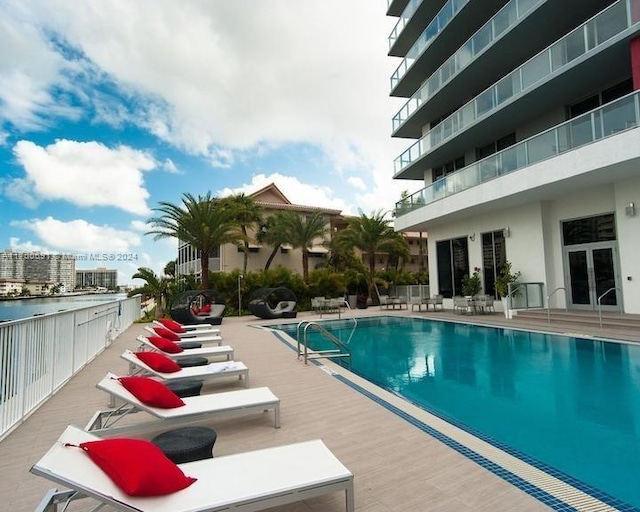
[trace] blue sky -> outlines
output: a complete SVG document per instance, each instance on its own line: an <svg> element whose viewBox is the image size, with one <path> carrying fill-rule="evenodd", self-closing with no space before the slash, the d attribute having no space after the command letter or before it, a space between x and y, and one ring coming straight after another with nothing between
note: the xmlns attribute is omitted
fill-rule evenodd
<svg viewBox="0 0 640 512"><path fill-rule="evenodd" d="M386 0L136 0L3 0L0 4L0 176L0 249L78 254L77 268L106 267L119 269L119 284L127 284L138 267L147 266L158 272L177 254L175 240L153 241L146 223L159 201L180 202L183 193L224 195L253 192L274 182L293 203L337 208L348 214L391 209L403 190L416 190L420 183L392 181L393 159L410 143L391 139L391 118L404 102L388 97L389 77L400 61L386 56L388 35L396 21L385 16Z"/></svg>

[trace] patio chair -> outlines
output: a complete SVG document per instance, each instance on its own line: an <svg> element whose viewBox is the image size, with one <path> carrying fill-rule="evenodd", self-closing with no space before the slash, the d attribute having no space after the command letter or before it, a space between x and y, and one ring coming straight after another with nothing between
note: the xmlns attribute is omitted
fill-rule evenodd
<svg viewBox="0 0 640 512"><path fill-rule="evenodd" d="M440 309L440 310L444 310L443 299L443 295L437 294L439 295L434 295L431 299L427 299L427 309L428 311L430 305L432 305L435 313L439 305Z"/></svg>
<svg viewBox="0 0 640 512"><path fill-rule="evenodd" d="M37 512L49 512L57 509L58 505L80 498L91 498L98 501L100 506L111 505L115 510L158 512L211 512L229 510L240 512L258 511L299 501L332 492L345 491L347 512L354 512L355 504L352 474L320 440L314 440L196 461L177 465L185 474L198 480L184 489L164 496L144 497L132 497L123 492L82 450L68 444L77 445L81 443L100 440L97 436L70 425L51 448L30 470L33 474L43 477L71 490L69 491L50 490L38 507Z"/></svg>
<svg viewBox="0 0 640 512"><path fill-rule="evenodd" d="M222 337L217 334L212 334L210 335L205 335L186 338L177 337L180 339L174 340L177 344L193 342L197 342L203 344L209 343L214 344L221 345L222 341ZM143 328L153 336L159 336L163 337L161 333L164 332L160 329L165 329L157 326L146 326ZM156 328L159 329L159 332L156 331Z"/></svg>
<svg viewBox="0 0 640 512"><path fill-rule="evenodd" d="M466 297L458 296L453 296L454 313L461 314L466 314L472 312L472 307L471 300Z"/></svg>
<svg viewBox="0 0 640 512"><path fill-rule="evenodd" d="M211 347L194 348L186 349L181 352L174 353L163 351L155 345L145 336L140 335L135 338L140 344L140 348L157 351L169 357L178 361L182 358L191 357L204 357L206 358L218 356L225 356L227 361L233 359L234 354L234 350L231 346L226 345Z"/></svg>
<svg viewBox="0 0 640 512"><path fill-rule="evenodd" d="M166 382L173 382L185 379L209 379L233 376L237 376L240 380L244 380L245 387L249 387L249 380L248 369L241 361L227 361L207 364L207 365L182 368L180 370L168 373L159 371L154 369L140 359L131 350L125 350L120 357L129 362L130 375L136 375L145 374L154 376Z"/></svg>
<svg viewBox="0 0 640 512"><path fill-rule="evenodd" d="M115 404L116 399L123 401L122 405L105 410L97 411L86 426L85 430L97 433L103 433L130 432L169 427L233 413L274 411L274 428L280 428L280 400L266 387L243 389L181 398L185 405L174 408L161 408L148 405L137 398L121 384L115 374L109 373L95 386L109 395L109 404ZM123 427L114 428L114 424L122 418L142 410L152 416L152 420L128 425Z"/></svg>
<svg viewBox="0 0 640 512"><path fill-rule="evenodd" d="M389 309L389 306L392 305L392 302L389 296L390 295L379 295L380 308L385 307L385 309Z"/></svg>
<svg viewBox="0 0 640 512"><path fill-rule="evenodd" d="M198 336L220 335L221 331L219 328L215 328L208 324L192 324L190 325L180 324L174 321L167 321L167 319L161 319L159 320L153 320L153 325L170 330L178 335L182 338L192 338Z"/></svg>

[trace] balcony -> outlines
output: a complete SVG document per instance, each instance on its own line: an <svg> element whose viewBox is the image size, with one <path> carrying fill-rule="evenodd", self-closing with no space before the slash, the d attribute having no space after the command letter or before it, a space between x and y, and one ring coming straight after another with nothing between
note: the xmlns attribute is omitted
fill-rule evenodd
<svg viewBox="0 0 640 512"><path fill-rule="evenodd" d="M400 16L406 7L410 0L387 0L387 16Z"/></svg>
<svg viewBox="0 0 640 512"><path fill-rule="evenodd" d="M423 0L411 0L404 10L389 36L389 56L404 57L410 49L412 45L420 34L443 6L446 0L433 0L429 1Z"/></svg>
<svg viewBox="0 0 640 512"><path fill-rule="evenodd" d="M394 136L406 137L419 136L421 129L420 123L413 123L409 130L399 131L411 116L417 111L446 84L464 69L472 64L489 48L520 23L523 18L548 0L512 0L476 32L441 66L429 77L392 119Z"/></svg>
<svg viewBox="0 0 640 512"><path fill-rule="evenodd" d="M437 201L511 174L543 161L553 158L601 140L637 128L640 124L640 90L592 111L570 120L488 157L478 161L433 183L419 191L396 203L395 212L397 217L404 215ZM640 152L635 148L636 153L640 156Z"/></svg>
<svg viewBox="0 0 640 512"><path fill-rule="evenodd" d="M394 160L394 177L406 179L422 179L424 170L456 156L470 147L483 145L490 142L489 136L498 133L505 134L514 131L524 123L540 114L541 105L548 110L554 101L559 106L593 90L599 80L610 80L617 75L623 76L628 70L628 40L640 30L638 13L632 16L632 0L619 0L532 58L471 100L432 129ZM606 65L608 71L606 77L597 71Z"/></svg>

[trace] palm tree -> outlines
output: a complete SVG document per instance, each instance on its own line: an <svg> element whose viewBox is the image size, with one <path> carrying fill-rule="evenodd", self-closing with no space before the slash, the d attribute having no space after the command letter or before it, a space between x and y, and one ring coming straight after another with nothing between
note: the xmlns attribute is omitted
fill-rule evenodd
<svg viewBox="0 0 640 512"><path fill-rule="evenodd" d="M169 281L166 277L159 277L150 269L146 267L140 267L136 273L132 277L132 279L141 279L145 281L144 285L129 292L129 296L139 294L143 294L154 298L156 308L155 313L155 318L162 318L164 315L164 299L168 289Z"/></svg>
<svg viewBox="0 0 640 512"><path fill-rule="evenodd" d="M349 219L347 228L339 232L337 236L337 241L338 245L348 248L357 248L364 254L368 263L369 271L369 280L370 296L374 298L373 287L373 278L375 270L375 259L376 253L387 252L397 243L397 237L396 233L391 225L391 221L384 218L385 216L382 210L372 212L370 217L360 211L360 216Z"/></svg>
<svg viewBox="0 0 640 512"><path fill-rule="evenodd" d="M303 279L307 283L309 274L309 250L318 239L322 239L322 243L325 243L325 239L329 231L325 218L320 212L315 212L309 215L301 215L291 211L283 211L283 218L284 228L288 241L294 249L301 249L302 253Z"/></svg>
<svg viewBox="0 0 640 512"><path fill-rule="evenodd" d="M286 219L287 217L284 211L276 211L267 218L265 222L257 234L257 238L258 242L272 246L272 251L265 264L264 270L268 270L281 246L288 242L289 238Z"/></svg>
<svg viewBox="0 0 640 512"><path fill-rule="evenodd" d="M248 229L260 224L262 209L250 196L241 193L221 200L235 212L235 217L241 229L243 235L242 244L242 249L244 253L243 272L245 275L247 271L249 249L249 243L250 239L248 235Z"/></svg>
<svg viewBox="0 0 640 512"><path fill-rule="evenodd" d="M203 289L209 289L209 258L219 246L228 243L235 243L242 238L242 233L238 230L234 212L231 208L225 207L219 199L212 197L209 191L203 196L195 197L188 193L183 194L182 205L177 205L167 202L160 202L158 207L153 210L159 214L147 221L155 228L147 233L154 235L154 239L167 238L176 238L191 245L199 252L201 265L201 284Z"/></svg>
<svg viewBox="0 0 640 512"><path fill-rule="evenodd" d="M387 268L391 268L393 266L397 271L401 261L403 266L406 261L410 260L411 256L411 252L407 241L404 235L399 232L394 232L394 238L382 244L382 248L388 253Z"/></svg>

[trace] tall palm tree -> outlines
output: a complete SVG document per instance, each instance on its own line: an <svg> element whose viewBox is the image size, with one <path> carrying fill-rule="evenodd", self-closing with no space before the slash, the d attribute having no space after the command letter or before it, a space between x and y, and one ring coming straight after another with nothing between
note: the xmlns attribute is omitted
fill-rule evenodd
<svg viewBox="0 0 640 512"><path fill-rule="evenodd" d="M387 268L394 266L397 271L400 266L404 266L405 262L411 259L411 252L407 241L403 233L398 232L394 232L394 238L382 244L382 248L388 253L387 262Z"/></svg>
<svg viewBox="0 0 640 512"><path fill-rule="evenodd" d="M248 235L248 230L260 224L262 211L261 207L257 204L253 198L242 193L222 199L222 202L230 207L234 211L236 220L243 234L242 245L242 249L244 254L243 273L246 274L247 270L250 238Z"/></svg>
<svg viewBox="0 0 640 512"><path fill-rule="evenodd" d="M150 269L146 267L140 267L136 273L131 277L134 279L141 279L145 281L144 285L129 292L129 295L142 294L153 297L155 302L155 314L156 318L162 318L164 315L164 299L168 289L169 281L167 278L158 276Z"/></svg>
<svg viewBox="0 0 640 512"><path fill-rule="evenodd" d="M359 249L365 256L368 263L369 271L369 280L370 296L374 298L373 287L373 278L375 270L375 259L376 253L387 252L397 240L396 233L391 225L391 221L385 218L383 210L373 211L370 217L360 211L360 217L355 217L348 220L347 228L341 231L337 235L337 243L343 247Z"/></svg>
<svg viewBox="0 0 640 512"><path fill-rule="evenodd" d="M290 211L284 211L283 216L284 228L287 235L288 241L294 249L300 249L302 253L303 279L307 283L309 274L309 250L320 238L324 244L329 230L324 216L319 212L315 212L309 215L303 215Z"/></svg>
<svg viewBox="0 0 640 512"><path fill-rule="evenodd" d="M288 242L289 238L286 219L286 215L284 211L276 211L268 217L267 217L263 225L257 234L257 240L272 247L272 251L267 260L264 269L268 270L281 246Z"/></svg>
<svg viewBox="0 0 640 512"><path fill-rule="evenodd" d="M181 206L166 202L160 202L158 207L153 210L159 214L149 219L148 223L156 228L146 233L154 235L154 239L169 238L176 238L191 245L199 252L201 265L201 284L203 289L209 289L209 259L212 253L220 246L227 243L235 243L242 238L242 233L238 230L234 210L224 206L220 200L211 196L211 192L195 197L188 193L184 193Z"/></svg>

